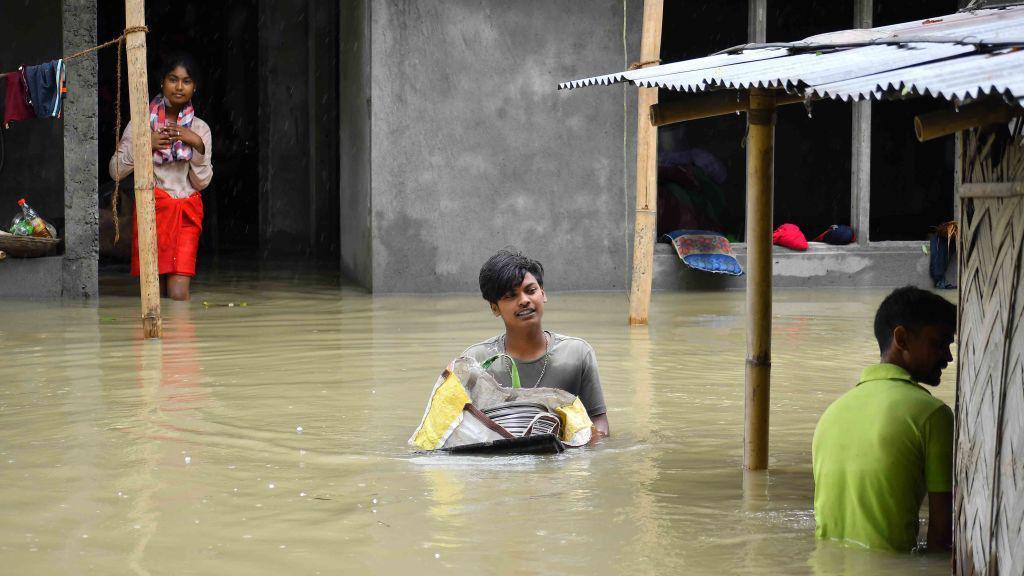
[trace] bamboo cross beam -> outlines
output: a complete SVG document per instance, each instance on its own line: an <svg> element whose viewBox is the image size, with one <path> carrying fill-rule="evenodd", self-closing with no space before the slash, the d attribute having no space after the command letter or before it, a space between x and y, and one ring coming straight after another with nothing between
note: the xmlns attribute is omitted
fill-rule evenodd
<svg viewBox="0 0 1024 576"><path fill-rule="evenodd" d="M658 102L658 88L639 88L638 103L636 179L636 205L630 299L629 324L634 325L647 325L652 283L653 257L656 229L657 177L657 128L650 122L650 107ZM642 31L640 63L656 63L660 56L663 9L663 0L645 0Z"/></svg>
<svg viewBox="0 0 1024 576"><path fill-rule="evenodd" d="M655 104L650 109L650 122L657 127L693 120L742 112L746 112L749 108L749 93L744 90L720 90L695 94L672 102ZM778 90L775 94L775 107L800 103L805 103L805 98L797 94L789 94Z"/></svg>
<svg viewBox="0 0 1024 576"><path fill-rule="evenodd" d="M140 271L140 282L143 336L148 339L162 337L162 325L156 235L153 163L149 117L146 36L144 31L145 21L145 0L125 0L127 36L126 43L129 77L129 97L133 135L134 174Z"/></svg>
<svg viewBox="0 0 1024 576"><path fill-rule="evenodd" d="M914 122L916 135L919 142L924 142L959 132L967 129L995 124L1006 124L1015 117L1024 115L1024 109L1018 106L1012 106L1004 102L1001 97L982 99L966 105L961 106L956 110L939 110L915 116Z"/></svg>

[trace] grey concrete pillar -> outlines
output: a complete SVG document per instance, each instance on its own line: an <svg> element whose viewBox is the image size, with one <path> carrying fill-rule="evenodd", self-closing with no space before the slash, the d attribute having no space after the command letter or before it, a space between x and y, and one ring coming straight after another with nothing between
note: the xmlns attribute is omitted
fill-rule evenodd
<svg viewBox="0 0 1024 576"><path fill-rule="evenodd" d="M90 299L98 297L98 238L97 141L97 55L93 53L73 61L67 68L66 80L68 91L63 107L65 253L62 264L62 294L64 299ZM63 0L62 7L63 54L71 54L97 44L96 0Z"/></svg>
<svg viewBox="0 0 1024 576"><path fill-rule="evenodd" d="M353 0L343 4L340 11L339 74L339 112L340 154L339 162L340 256L342 272L366 288L372 289L372 238L370 162L371 95L371 9L369 0Z"/></svg>
<svg viewBox="0 0 1024 576"><path fill-rule="evenodd" d="M871 121L872 104L870 100L853 103L852 118L851 200L850 226L854 229L859 244L866 245L870 240L871 153L872 119ZM854 9L854 28L871 28L873 19L873 0L855 0Z"/></svg>

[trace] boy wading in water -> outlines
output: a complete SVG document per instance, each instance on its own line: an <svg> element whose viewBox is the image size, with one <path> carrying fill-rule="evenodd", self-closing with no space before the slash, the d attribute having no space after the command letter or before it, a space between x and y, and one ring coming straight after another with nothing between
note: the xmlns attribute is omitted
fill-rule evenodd
<svg viewBox="0 0 1024 576"><path fill-rule="evenodd" d="M818 423L813 440L812 455L815 486L814 505L817 537L844 541L872 548L908 551L915 547L919 526L918 511L927 492L929 505L927 551L944 551L950 548L952 526L953 414L950 408L921 385L938 386L943 368L952 360L950 350L956 327L956 307L936 294L909 286L895 290L880 304L873 326L881 354L881 363L863 369L859 383L829 406Z"/></svg>
<svg viewBox="0 0 1024 576"><path fill-rule="evenodd" d="M543 286L543 268L540 263L514 251L502 250L486 261L479 274L479 282L482 295L490 304L491 311L504 322L505 333L471 346L462 354L482 362L496 354L507 354L515 359L522 386L526 388L543 387L563 389L579 397L592 421L596 430L595 439L609 435L609 427L595 354L591 346L584 340L543 330L541 323L546 296ZM511 364L504 358L493 363L489 369L499 383L511 387Z"/></svg>

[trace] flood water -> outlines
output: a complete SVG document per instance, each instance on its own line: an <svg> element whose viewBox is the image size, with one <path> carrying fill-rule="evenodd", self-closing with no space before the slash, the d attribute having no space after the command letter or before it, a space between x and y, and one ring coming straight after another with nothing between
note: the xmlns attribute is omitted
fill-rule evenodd
<svg viewBox="0 0 1024 576"><path fill-rule="evenodd" d="M497 333L501 326L478 296L374 297L315 278L287 280L236 277L199 279L191 303L164 302L165 337L159 342L140 341L138 301L124 284L109 286L98 307L0 301L0 572L8 574L665 574L947 574L949 557L877 553L814 541L810 447L814 425L827 404L855 383L862 366L878 360L870 323L884 290L776 291L775 308L770 472L742 473L744 298L742 292L654 294L650 327L626 327L626 295L549 293L545 328L586 338L597 352L613 436L598 447L542 457L458 457L415 454L405 443L419 421L432 384L447 362L469 345ZM952 405L956 372L950 366L936 395Z"/></svg>

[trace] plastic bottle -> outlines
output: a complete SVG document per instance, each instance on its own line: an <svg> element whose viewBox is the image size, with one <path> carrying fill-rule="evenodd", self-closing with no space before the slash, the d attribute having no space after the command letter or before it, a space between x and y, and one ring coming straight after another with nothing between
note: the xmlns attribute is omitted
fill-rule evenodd
<svg viewBox="0 0 1024 576"><path fill-rule="evenodd" d="M17 236L33 236L33 226L26 220L22 214L17 214L13 220L9 232Z"/></svg>
<svg viewBox="0 0 1024 576"><path fill-rule="evenodd" d="M21 207L25 219L32 225L33 231L33 236L48 238L53 237L48 229L45 221L26 203L25 199L21 199L17 202Z"/></svg>

